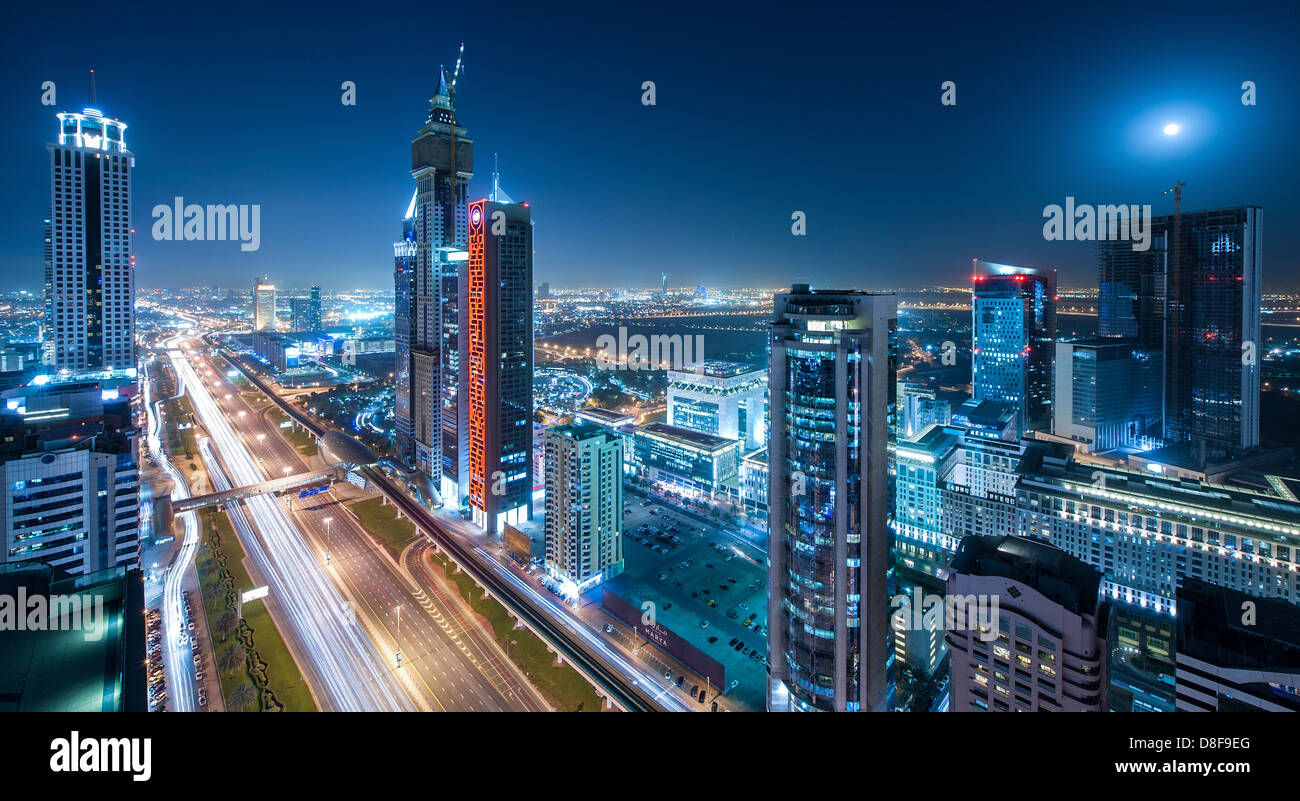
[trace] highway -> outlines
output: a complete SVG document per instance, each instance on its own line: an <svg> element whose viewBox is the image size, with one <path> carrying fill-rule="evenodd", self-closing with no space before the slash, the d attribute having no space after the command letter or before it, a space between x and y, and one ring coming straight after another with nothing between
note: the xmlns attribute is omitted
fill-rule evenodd
<svg viewBox="0 0 1300 801"><path fill-rule="evenodd" d="M674 695L662 678L630 662L566 609L517 577L468 538L463 538L442 520L412 498L377 468L367 466L362 472L373 486L377 488L468 574L525 623L622 708L632 711L696 711L693 707ZM257 387L283 410L317 436L321 436L325 429L300 410L276 396L262 381L235 361L231 360Z"/></svg>
<svg viewBox="0 0 1300 801"><path fill-rule="evenodd" d="M187 630L182 595L184 576L193 563L199 541L199 526L196 513L188 512L181 515L186 530L180 550L169 564L165 575L162 601L166 648L163 663L167 680L168 700L165 706L172 711L192 712L197 709L196 684L194 673L192 642ZM152 400L152 384L146 361L140 383L144 393L143 402L147 417L147 447L155 460L173 481L172 500L190 497L190 487L182 472L172 463L162 446L161 436L162 416L160 407L162 399Z"/></svg>
<svg viewBox="0 0 1300 801"><path fill-rule="evenodd" d="M384 657L392 662L399 648L403 654L401 672L409 691L422 699L424 707L436 711L543 711L548 707L492 643L468 635L455 604L464 604L459 598L434 600L364 529L350 510L329 493L300 498L295 495L272 502L291 505L289 515L318 564L353 605ZM238 422L243 445L269 476L295 475L311 471L275 423L245 403L237 391L205 361L199 363L214 376L216 403L223 413Z"/></svg>
<svg viewBox="0 0 1300 801"><path fill-rule="evenodd" d="M260 495L227 506L245 549L283 613L282 632L310 678L309 682L320 705L327 710L352 711L415 711L420 708L409 696L392 665L355 619L303 537L276 498ZM181 350L168 351L179 381L189 394L195 413L209 437L199 446L215 485L220 489L257 483L267 479Z"/></svg>

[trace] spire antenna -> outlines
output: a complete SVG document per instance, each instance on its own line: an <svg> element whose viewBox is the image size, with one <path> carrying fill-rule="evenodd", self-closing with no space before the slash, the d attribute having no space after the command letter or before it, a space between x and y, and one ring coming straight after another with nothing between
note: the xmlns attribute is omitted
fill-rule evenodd
<svg viewBox="0 0 1300 801"><path fill-rule="evenodd" d="M92 67L90 70L89 84L90 88L90 103L91 107L95 107L96 103L96 90L95 83L94 70Z"/></svg>

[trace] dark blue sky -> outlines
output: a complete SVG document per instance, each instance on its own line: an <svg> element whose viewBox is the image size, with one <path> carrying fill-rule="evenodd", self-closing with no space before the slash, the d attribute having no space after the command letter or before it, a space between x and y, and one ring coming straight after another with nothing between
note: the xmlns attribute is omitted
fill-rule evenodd
<svg viewBox="0 0 1300 801"><path fill-rule="evenodd" d="M1265 286L1300 287L1300 213L1295 188L1300 160L1300 30L1295 11L1242 4L1177 3L1161 8L1088 4L1067 10L971 4L965 9L717 8L605 3L586 8L545 4L464 10L468 4L323 4L139 4L18 10L3 33L3 213L0 217L0 287L40 287L41 225L49 200L45 143L55 136L55 112L87 106L86 70L96 68L100 108L128 123L127 143L137 156L134 208L139 286L246 285L261 272L287 287L319 282L329 289L391 287L392 244L412 190L408 144L424 120L439 64L452 65L459 42L466 41L466 68L458 87L458 115L476 144L475 197L489 190L492 152L500 153L503 189L532 205L536 227L535 277L556 286L650 286L666 271L671 285L787 285L793 281L877 288L967 282L970 258L1060 268L1063 286L1095 284L1093 245L1044 241L1042 209L1048 203L1150 203L1157 214L1173 208L1159 192L1182 178L1187 209L1252 203L1265 207ZM261 250L246 254L233 242L153 242L150 209L179 195L194 203L262 204ZM40 105L41 83L57 82L58 108ZM957 82L957 107L940 106L940 83ZM657 106L641 106L641 82L657 82ZM794 210L807 212L808 236L790 235ZM1240 84L1257 83L1258 106L1242 106ZM356 107L339 103L345 79L359 87ZM1159 132L1172 119L1185 127L1176 140Z"/></svg>

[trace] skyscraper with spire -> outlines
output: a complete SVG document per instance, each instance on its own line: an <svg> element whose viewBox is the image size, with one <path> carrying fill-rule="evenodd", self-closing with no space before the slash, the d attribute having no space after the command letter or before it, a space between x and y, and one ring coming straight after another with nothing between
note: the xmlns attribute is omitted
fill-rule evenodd
<svg viewBox="0 0 1300 801"><path fill-rule="evenodd" d="M47 144L50 172L50 205L45 266L47 354L51 366L68 371L134 368L134 262L131 237L130 206L134 157L125 144L126 123L105 117L96 105L93 69L90 78L91 105L79 113L59 112L57 142Z"/></svg>
<svg viewBox="0 0 1300 801"><path fill-rule="evenodd" d="M459 332L459 302L464 282L459 270L466 256L468 183L473 174L473 142L457 121L455 110L455 87L460 61L451 76L441 68L425 122L412 142L412 175L416 183L414 202L407 216L413 220L414 252L407 274L399 270L395 277L399 298L406 294L406 308L398 311L408 315L408 348L398 348L399 355L409 351L409 365L397 365L397 373L409 375L406 402L398 401L398 447L418 469L436 479L442 478L443 493L450 503L459 499L464 463L464 401L457 392L463 360Z"/></svg>

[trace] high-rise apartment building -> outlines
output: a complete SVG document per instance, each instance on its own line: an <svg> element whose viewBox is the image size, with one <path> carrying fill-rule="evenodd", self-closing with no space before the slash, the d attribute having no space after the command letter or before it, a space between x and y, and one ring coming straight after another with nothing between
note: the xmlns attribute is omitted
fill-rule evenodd
<svg viewBox="0 0 1300 801"><path fill-rule="evenodd" d="M972 374L973 400L978 401L992 400L1016 405L1018 433L1023 434L1031 428L1049 431L1051 422L1053 366L1056 331L1056 272L1010 266L976 260L974 264Z"/></svg>
<svg viewBox="0 0 1300 801"><path fill-rule="evenodd" d="M127 125L117 119L108 119L97 108L86 108L80 113L59 113L57 142L45 145L49 155L50 193L49 215L45 231L46 342L49 349L47 363L56 369L73 371L134 367L134 263L131 227L132 176L135 156L127 149L124 136Z"/></svg>
<svg viewBox="0 0 1300 801"><path fill-rule="evenodd" d="M816 290L800 284L776 296L770 333L769 524L769 710L877 711L885 708L888 623L885 586L889 548L887 475L888 447L896 389L895 336L897 317L895 296L852 291Z"/></svg>
<svg viewBox="0 0 1300 801"><path fill-rule="evenodd" d="M461 332L465 346L467 384L459 388L467 402L468 495L474 521L486 530L499 531L502 524L531 519L533 420L532 379L533 355L532 295L532 228L527 204L503 204L481 199L469 205L469 245Z"/></svg>
<svg viewBox="0 0 1300 801"><path fill-rule="evenodd" d="M621 437L591 424L575 424L546 431L544 449L546 570L574 597L621 573L623 568L622 524L623 516L623 445Z"/></svg>
<svg viewBox="0 0 1300 801"><path fill-rule="evenodd" d="M1107 608L1100 594L1101 574L1087 564L1050 545L1019 537L973 537L963 539L953 560L947 586L950 598L959 599L948 611L961 610L963 621L950 614L945 626L950 656L950 711L1108 711Z"/></svg>

